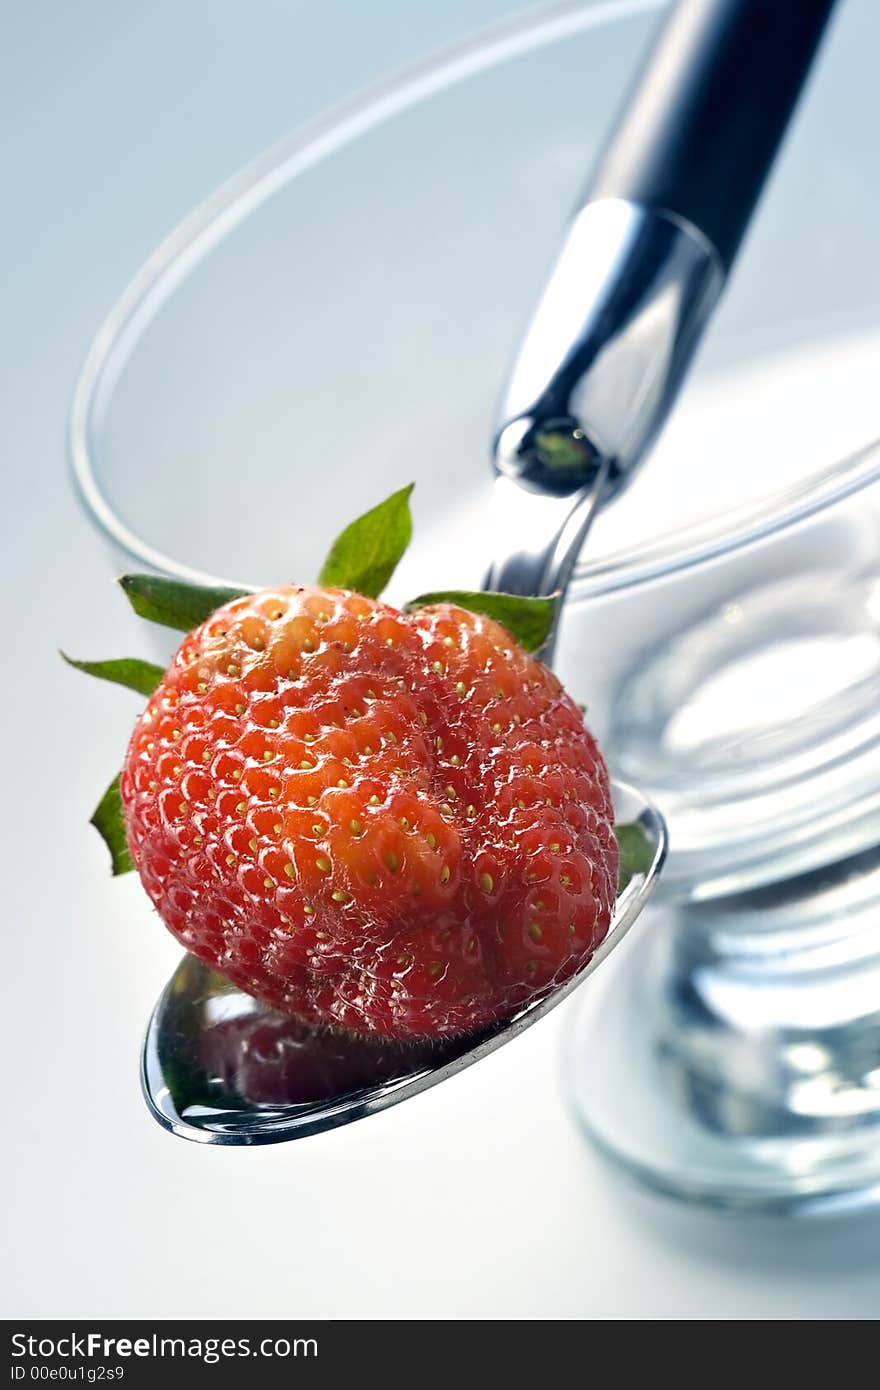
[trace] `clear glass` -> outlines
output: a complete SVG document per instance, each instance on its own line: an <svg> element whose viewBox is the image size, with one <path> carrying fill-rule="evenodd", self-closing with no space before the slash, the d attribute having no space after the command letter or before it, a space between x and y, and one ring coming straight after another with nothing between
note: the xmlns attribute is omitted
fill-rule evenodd
<svg viewBox="0 0 880 1390"><path fill-rule="evenodd" d="M743 520L730 516L726 528L687 555L692 532L666 543L656 560L643 553L641 572L627 582L610 568L585 576L570 600L557 663L564 680L587 695L592 723L616 773L645 789L664 807L673 846L663 889L676 897L707 898L807 870L880 842L880 448L872 446L786 496L786 505ZM590 657L588 685L578 680Z"/></svg>
<svg viewBox="0 0 880 1390"><path fill-rule="evenodd" d="M880 283L872 271L880 224L874 181L871 0L842 6L733 277L675 415L631 491L597 520L563 623L557 667L605 744L613 770L657 797L671 827L666 881L673 948L650 973L649 1004L635 1022L621 982L619 1005L625 1037L645 1036L648 1055L674 1032L680 1056L695 1064L706 1051L689 1018L664 1006L673 980L713 1021L718 1094L753 1098L750 1114L776 1115L767 1140L781 1158L774 1193L791 1188L792 1165L807 1161L788 1092L764 1105L768 1067L744 1059L763 1047L780 1064L784 993L764 987L808 968L834 1002L799 1042L816 1042L830 1078L852 1027L878 1038L859 984L871 954L859 915L818 894L811 873L845 858L858 882L868 873L863 856L880 838L879 452L865 446L878 431ZM539 11L360 97L269 152L196 211L151 258L96 338L75 393L69 437L75 477L89 511L111 543L115 564L256 584L315 575L329 537L355 513L413 477L418 542L396 575L391 597L480 581L486 562L483 514L490 484L487 450L495 394L593 159L663 7L654 0L620 0ZM692 1194L696 1143L663 1154L659 1124L627 1148L628 1126L612 1122L623 1088L635 1097L656 1083L647 1054L613 1053L615 1080L601 1124L587 1087L576 1088L588 1129L641 1175L662 1167L664 1188ZM863 1146L879 1112L874 1055L863 1046L842 1070L855 1121L817 1120ZM710 958L714 980L738 979L736 1016L697 990L697 961ZM798 874L785 916L764 912L761 885ZM703 1165L700 1192L720 1201L730 1186L728 1164ZM843 975L813 945L832 933L846 942ZM663 1095L674 1131L687 1088L672 1082ZM821 1154L811 1170L815 1193L837 1182ZM704 904L722 895L728 906L722 933ZM750 1201L774 1185L758 1164Z"/></svg>
<svg viewBox="0 0 880 1390"><path fill-rule="evenodd" d="M586 994L566 1037L567 1085L575 1111L586 1134L618 1163L656 1190L721 1207L814 1216L841 1213L876 1202L880 1193L880 848L874 847L824 868L771 885L700 902L672 902L645 914L642 926Z"/></svg>

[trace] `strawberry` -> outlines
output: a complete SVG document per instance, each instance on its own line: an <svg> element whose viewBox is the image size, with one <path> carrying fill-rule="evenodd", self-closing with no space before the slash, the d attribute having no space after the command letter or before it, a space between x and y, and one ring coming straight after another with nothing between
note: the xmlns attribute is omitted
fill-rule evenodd
<svg viewBox="0 0 880 1390"><path fill-rule="evenodd" d="M289 1015L263 1012L223 1020L205 1031L198 1041L199 1059L206 1075L227 1090L253 1104L298 1105L325 1101L409 1075L443 1061L446 1053L435 1041L401 1042L380 1038L353 1037L340 1030L321 1029Z"/></svg>
<svg viewBox="0 0 880 1390"><path fill-rule="evenodd" d="M619 864L607 770L581 714L553 674L517 641L510 628L546 632L547 602L490 595L430 596L401 613L376 597L408 536L406 525L376 539L367 524L380 507L340 536L316 587L285 586L257 593L186 596L186 625L196 610L207 615L184 639L165 674L137 663L76 663L93 672L153 692L134 730L116 795L112 787L97 815L105 834L121 807L128 852L165 925L193 955L272 1008L306 1021L396 1040L445 1037L488 1027L568 978L586 962L609 927ZM127 581L138 610L165 622L162 580ZM361 593L336 581L353 574ZM125 858L117 825L115 850Z"/></svg>

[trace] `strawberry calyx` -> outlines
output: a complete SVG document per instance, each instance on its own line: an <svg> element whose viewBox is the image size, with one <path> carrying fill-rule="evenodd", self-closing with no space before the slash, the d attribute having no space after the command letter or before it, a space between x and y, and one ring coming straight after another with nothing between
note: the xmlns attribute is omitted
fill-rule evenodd
<svg viewBox="0 0 880 1390"><path fill-rule="evenodd" d="M102 661L83 661L72 658L62 651L60 654L67 664L87 674L125 687L145 696L151 695L158 686L164 675L163 667L135 658L125 658Z"/></svg>
<svg viewBox="0 0 880 1390"><path fill-rule="evenodd" d="M526 597L493 591L447 590L426 593L404 604L403 612L411 612L441 604L450 604L493 619L513 635L521 647L529 653L536 653L543 647L553 627L558 611L558 596Z"/></svg>
<svg viewBox="0 0 880 1390"><path fill-rule="evenodd" d="M409 501L415 484L409 484L354 520L335 538L317 580L321 586L350 590L372 598L379 598L412 539L412 519ZM159 625L188 633L205 621L220 607L253 591L241 587L200 585L153 574L124 574L118 581L136 615ZM557 596L536 598L481 591L444 591L420 596L404 605L407 612L440 603L451 603L500 622L527 652L538 651L553 628L557 610ZM86 674L127 687L142 695L150 696L164 677L163 668L135 657L93 661L75 659L61 652L66 663ZM114 876L131 871L134 866L126 845L118 775L110 784L90 820L108 845Z"/></svg>
<svg viewBox="0 0 880 1390"><path fill-rule="evenodd" d="M318 584L379 598L411 540L412 524L409 501L414 486L410 483L349 524L335 540L318 576ZM135 612L148 621L187 633L206 621L220 607L254 591L241 587L200 585L149 574L125 574L118 581ZM409 613L440 604L451 604L496 621L507 629L525 651L538 652L551 632L558 613L558 596L528 597L481 590L442 590L422 594L404 604L401 611ZM135 657L95 661L75 659L62 652L63 660L83 673L124 686L146 697L152 694L166 675L162 667ZM135 867L127 844L119 775L108 786L90 820L107 845L114 877L129 872ZM622 893L632 879L647 872L652 858L652 847L638 825L625 823L614 828L620 851L618 891Z"/></svg>
<svg viewBox="0 0 880 1390"><path fill-rule="evenodd" d="M118 581L136 614L153 623L187 633L202 623L219 607L237 598L243 597L250 591L243 588L199 585L149 574L124 574Z"/></svg>
<svg viewBox="0 0 880 1390"><path fill-rule="evenodd" d="M89 821L102 837L110 853L112 873L114 877L130 872L135 868L127 841L120 783L121 774L117 774L106 790Z"/></svg>
<svg viewBox="0 0 880 1390"><path fill-rule="evenodd" d="M366 597L378 598L389 582L412 537L412 521L409 500L414 487L411 483L350 523L334 541L320 571L317 582L322 587L352 590Z"/></svg>

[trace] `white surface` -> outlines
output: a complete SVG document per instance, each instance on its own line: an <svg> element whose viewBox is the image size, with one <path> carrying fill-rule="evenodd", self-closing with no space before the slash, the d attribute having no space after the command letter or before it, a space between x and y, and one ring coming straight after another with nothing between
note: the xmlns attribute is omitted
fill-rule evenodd
<svg viewBox="0 0 880 1390"><path fill-rule="evenodd" d="M0 230L6 271L0 352L5 452L3 579L7 602L3 812L5 1076L3 1314L35 1317L719 1317L872 1317L880 1299L880 1223L875 1219L804 1226L717 1218L668 1206L618 1184L581 1143L561 1098L557 1019L432 1094L342 1132L258 1152L210 1150L170 1139L148 1118L135 1082L146 1014L177 955L131 879L113 884L86 816L117 762L135 708L124 692L92 686L60 666L55 648L91 656L138 650L137 626L107 582L106 557L70 495L63 455L64 418L76 369L95 325L147 252L196 200L285 129L381 72L512 8L501 0L450 0L415 7L399 0L308 5L286 0L129 4L38 2L7 11L0 94L8 205Z"/></svg>

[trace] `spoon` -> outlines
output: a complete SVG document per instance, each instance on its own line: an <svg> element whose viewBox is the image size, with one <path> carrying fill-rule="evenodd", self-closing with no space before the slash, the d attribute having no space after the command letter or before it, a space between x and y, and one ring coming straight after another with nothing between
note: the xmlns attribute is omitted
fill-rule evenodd
<svg viewBox="0 0 880 1390"><path fill-rule="evenodd" d="M368 1116L419 1093L460 1072L525 1031L570 994L612 951L638 916L655 886L666 852L665 826L655 807L630 787L613 783L616 821L637 827L640 864L619 895L609 931L593 955L569 981L483 1033L436 1042L396 1043L380 1040L349 1040L268 1009L189 955L184 957L153 1011L143 1050L142 1085L149 1109L161 1126L184 1138L212 1144L241 1145L280 1142L327 1130Z"/></svg>
<svg viewBox="0 0 880 1390"><path fill-rule="evenodd" d="M800 0L797 6L770 5L766 0L679 0L657 42L574 222L520 350L504 396L494 452L496 479L489 520L496 538L486 587L514 593L563 597L594 514L624 488L671 408L703 328L717 301L835 0ZM546 1015L607 957L640 912L654 886L666 852L664 821L649 801L631 788L614 783L615 820L635 826L644 858L619 897L607 936L575 977L485 1033L432 1044L350 1043L272 1012L187 956L156 1005L145 1040L141 1079L149 1108L160 1124L180 1136L208 1143L247 1144L291 1139L351 1122L419 1093L475 1063ZM539 655L551 662L556 638L555 626Z"/></svg>
<svg viewBox="0 0 880 1390"><path fill-rule="evenodd" d="M762 0L680 0L672 8L601 157L519 349L502 398L494 444L495 484L488 518L494 552L485 587L518 594L564 596L594 515L626 487L671 410L697 345L722 291L836 0L799 0L795 6ZM550 663L556 640L555 626L540 655Z"/></svg>

